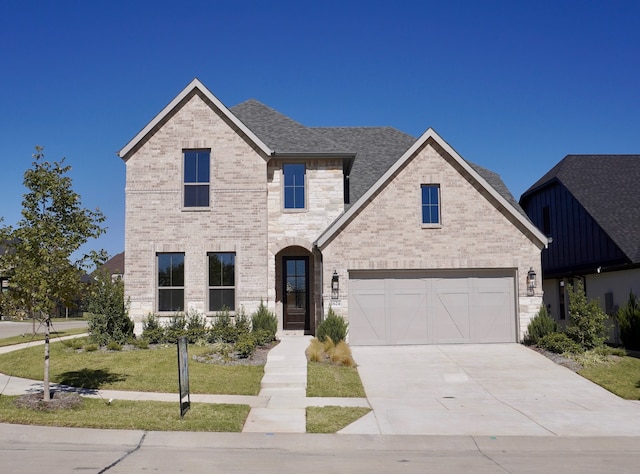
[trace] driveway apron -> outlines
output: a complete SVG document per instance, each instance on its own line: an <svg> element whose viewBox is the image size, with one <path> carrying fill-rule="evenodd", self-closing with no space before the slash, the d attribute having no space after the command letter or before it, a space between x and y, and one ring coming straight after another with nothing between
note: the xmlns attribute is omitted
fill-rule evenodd
<svg viewBox="0 0 640 474"><path fill-rule="evenodd" d="M372 432L372 424L377 424L377 431L382 434L519 436L640 436L640 404L621 399L564 367L557 365L543 356L519 344L466 344L461 345L411 346L373 346L351 347L368 399L375 412L345 429L344 433Z"/></svg>

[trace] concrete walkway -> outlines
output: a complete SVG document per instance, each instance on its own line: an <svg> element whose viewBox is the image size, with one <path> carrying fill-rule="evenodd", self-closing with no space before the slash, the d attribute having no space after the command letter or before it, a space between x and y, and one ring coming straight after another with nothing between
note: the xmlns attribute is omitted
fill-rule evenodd
<svg viewBox="0 0 640 474"><path fill-rule="evenodd" d="M265 433L306 433L306 406L337 406L370 407L366 398L328 398L306 397L307 363L305 352L311 338L307 336L281 336L280 343L269 352L259 396L198 394L191 394L190 398L193 403L210 403L245 404L252 407L242 432ZM56 384L49 384L52 391L78 392L83 396L107 400L162 401L179 403L179 393L163 393L84 389ZM0 394L15 395L43 391L43 382L0 374ZM0 354L44 344L43 340L0 348ZM371 426L371 432L365 423L357 430L362 434L373 434L380 433L376 426ZM86 333L55 339L60 340L86 336Z"/></svg>

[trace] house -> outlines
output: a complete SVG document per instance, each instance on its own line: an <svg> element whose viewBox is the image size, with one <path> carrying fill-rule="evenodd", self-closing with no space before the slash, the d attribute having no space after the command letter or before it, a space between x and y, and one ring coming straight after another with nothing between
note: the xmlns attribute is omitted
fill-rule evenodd
<svg viewBox="0 0 640 474"><path fill-rule="evenodd" d="M520 199L520 204L534 224L553 240L542 253L542 269L544 301L554 318L565 322L568 315L567 285L579 279L583 281L588 299L599 299L602 309L611 315L627 301L630 291L640 295L640 171L640 155L568 155L527 190Z"/></svg>
<svg viewBox="0 0 640 474"><path fill-rule="evenodd" d="M313 334L330 307L348 320L350 344L416 344L518 341L543 300L540 289L527 285L528 271L540 273L540 253L547 239L528 219L496 174L466 161L431 128L417 139L390 127L317 128L305 126L253 99L228 109L196 78L118 152L126 164L125 289L138 333L147 314L169 316L192 308L213 317L224 307L249 314L263 301L278 315L280 331Z"/></svg>
<svg viewBox="0 0 640 474"><path fill-rule="evenodd" d="M109 259L104 264L100 266L100 270L107 271L111 277L112 281L115 281L123 278L124 272L125 256L124 252L120 252Z"/></svg>

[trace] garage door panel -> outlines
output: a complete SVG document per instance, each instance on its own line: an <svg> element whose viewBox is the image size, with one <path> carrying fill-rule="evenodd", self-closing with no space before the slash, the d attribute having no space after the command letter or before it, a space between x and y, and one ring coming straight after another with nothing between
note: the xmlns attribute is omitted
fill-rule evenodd
<svg viewBox="0 0 640 474"><path fill-rule="evenodd" d="M349 313L349 331L351 344L359 345L371 345L386 344L387 337L385 309L385 296L384 281L370 280L350 281L350 292L351 292Z"/></svg>
<svg viewBox="0 0 640 474"><path fill-rule="evenodd" d="M478 279L476 282L473 301L477 309L477 316L474 321L475 342L513 342L515 338L515 322L513 309L514 301L512 280L508 278L500 279Z"/></svg>
<svg viewBox="0 0 640 474"><path fill-rule="evenodd" d="M468 283L465 281L453 281L441 280L434 283L434 295L433 316L434 336L433 343L460 343L469 342L471 338Z"/></svg>
<svg viewBox="0 0 640 474"><path fill-rule="evenodd" d="M426 311L427 305L426 282L422 280L389 280L387 292L388 296L387 300L388 304L387 313L389 317L389 344L426 344L428 340L428 321Z"/></svg>

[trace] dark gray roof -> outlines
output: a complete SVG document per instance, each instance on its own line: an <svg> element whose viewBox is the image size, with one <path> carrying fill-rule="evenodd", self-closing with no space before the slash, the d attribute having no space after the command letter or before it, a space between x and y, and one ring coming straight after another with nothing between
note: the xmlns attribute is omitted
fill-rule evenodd
<svg viewBox="0 0 640 474"><path fill-rule="evenodd" d="M354 203L415 143L416 138L391 127L307 127L272 109L256 100L251 99L228 109L241 121L262 141L277 154L338 154L355 156L349 177L350 191L350 202ZM498 175L493 172L472 163L468 162L489 184L524 216L526 215Z"/></svg>
<svg viewBox="0 0 640 474"><path fill-rule="evenodd" d="M328 128L314 128L314 130L331 140L342 144L347 148L356 152L356 158L351 169L349 177L350 203L354 202L366 192L404 153L417 139L391 127L330 127Z"/></svg>
<svg viewBox="0 0 640 474"><path fill-rule="evenodd" d="M633 263L640 263L640 155L568 155L548 172L522 195L521 202L537 191L553 183L560 182L586 210Z"/></svg>
<svg viewBox="0 0 640 474"><path fill-rule="evenodd" d="M255 100L251 99L231 108L230 111L239 119L269 147L277 153L292 154L298 153L341 154L354 154L342 146L324 137L312 129L304 126L284 115Z"/></svg>
<svg viewBox="0 0 640 474"><path fill-rule="evenodd" d="M101 269L105 269L112 275L116 274L120 274L120 275L124 274L125 266L125 252L120 252L122 253L117 254L111 258L100 267Z"/></svg>

